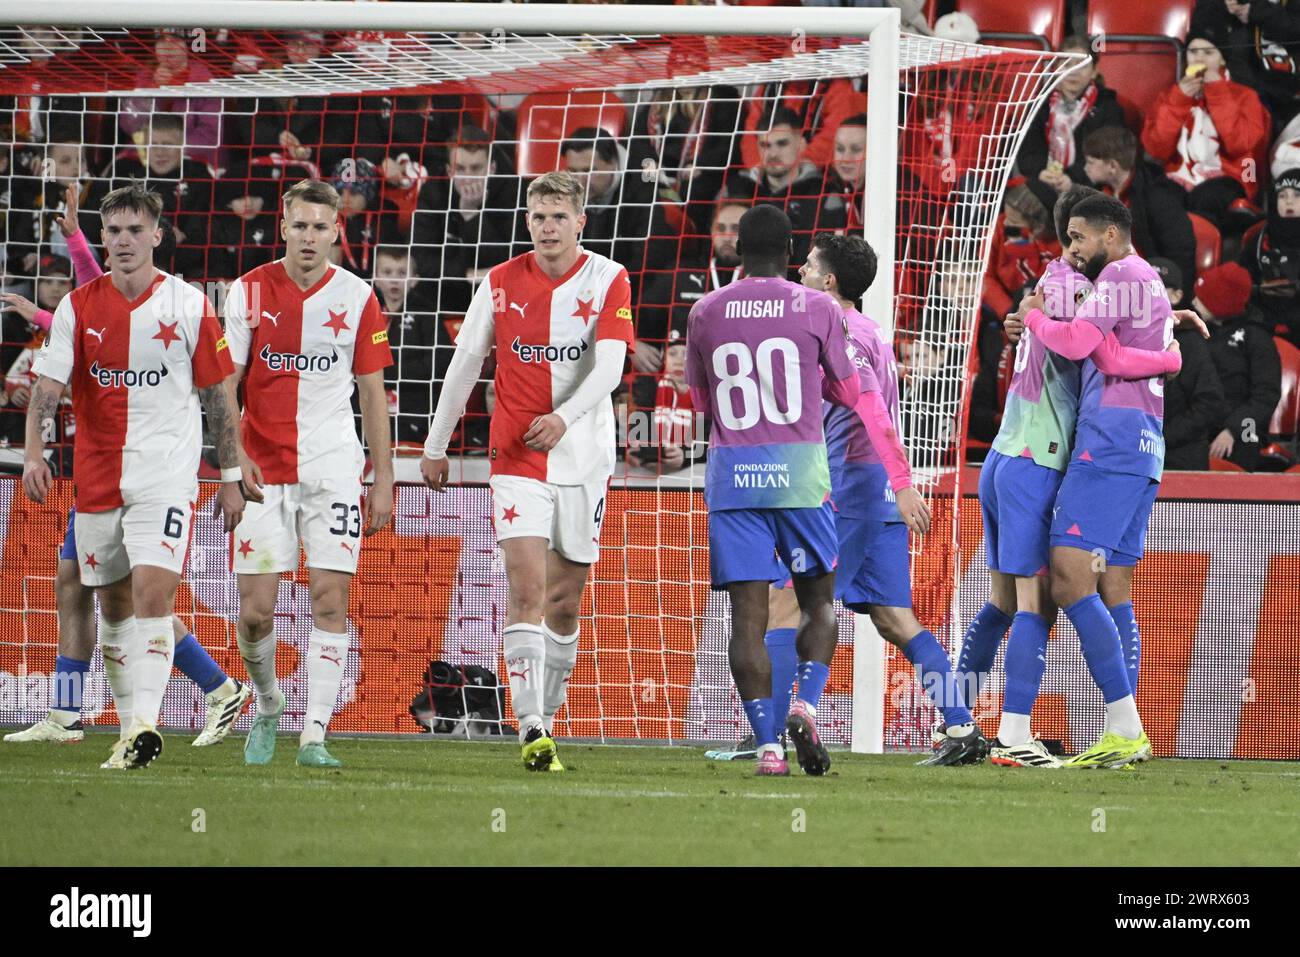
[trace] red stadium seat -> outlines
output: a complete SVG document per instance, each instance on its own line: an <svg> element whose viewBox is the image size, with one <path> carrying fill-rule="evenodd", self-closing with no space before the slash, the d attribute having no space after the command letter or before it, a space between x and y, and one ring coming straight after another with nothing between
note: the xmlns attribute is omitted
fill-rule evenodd
<svg viewBox="0 0 1300 957"><path fill-rule="evenodd" d="M461 116L490 134L494 134L494 116L493 109L490 103L482 94L474 93L462 94Z"/></svg>
<svg viewBox="0 0 1300 957"><path fill-rule="evenodd" d="M1181 53L1180 48L1167 42L1124 42L1108 39L1104 51L1099 54L1099 69L1106 85L1115 90L1126 113L1127 125L1134 126L1140 133L1143 108L1153 102L1166 90L1177 82L1180 74Z"/></svg>
<svg viewBox="0 0 1300 957"><path fill-rule="evenodd" d="M1222 239L1219 231L1210 221L1195 213L1189 213L1196 242L1196 266L1198 274L1219 264L1222 250Z"/></svg>
<svg viewBox="0 0 1300 957"><path fill-rule="evenodd" d="M1267 224L1267 220L1262 220L1249 227L1243 234L1241 244L1242 249L1249 248L1256 240Z"/></svg>
<svg viewBox="0 0 1300 957"><path fill-rule="evenodd" d="M1171 38L1181 41L1185 39L1195 4L1195 0L1102 0L1089 0L1087 30L1090 35L1136 35Z"/></svg>
<svg viewBox="0 0 1300 957"><path fill-rule="evenodd" d="M1021 0L1011 3L1006 0L958 0L956 10L972 17L977 25L983 42L1009 41L1002 45L1021 45L1036 49L1056 49L1062 41L1065 22L1065 0Z"/></svg>
<svg viewBox="0 0 1300 957"><path fill-rule="evenodd" d="M1261 451L1261 466L1271 470L1286 470L1296 463L1296 440L1300 430L1300 350L1285 339L1274 338L1281 362L1281 398L1269 425L1269 431L1274 440Z"/></svg>
<svg viewBox="0 0 1300 957"><path fill-rule="evenodd" d="M584 127L599 127L617 138L623 134L626 122L626 103L611 92L533 93L524 99L518 110L518 167L520 175L535 176L558 169L560 142L575 130Z"/></svg>
<svg viewBox="0 0 1300 957"><path fill-rule="evenodd" d="M1155 0L1138 3L1133 0L1093 0L1089 5L1087 28L1089 35L1101 38L1099 64L1106 83L1119 94L1129 124L1140 131L1140 116L1144 105L1154 102L1160 93L1177 82L1181 72L1182 41L1189 27L1194 0Z"/></svg>

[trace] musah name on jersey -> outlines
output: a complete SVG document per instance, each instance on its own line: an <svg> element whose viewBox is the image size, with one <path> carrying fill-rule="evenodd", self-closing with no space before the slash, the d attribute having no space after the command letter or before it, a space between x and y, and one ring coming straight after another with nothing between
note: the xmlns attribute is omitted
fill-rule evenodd
<svg viewBox="0 0 1300 957"><path fill-rule="evenodd" d="M746 300L734 299L726 302L724 316L729 319L734 318L784 318L785 301L780 299L760 300Z"/></svg>

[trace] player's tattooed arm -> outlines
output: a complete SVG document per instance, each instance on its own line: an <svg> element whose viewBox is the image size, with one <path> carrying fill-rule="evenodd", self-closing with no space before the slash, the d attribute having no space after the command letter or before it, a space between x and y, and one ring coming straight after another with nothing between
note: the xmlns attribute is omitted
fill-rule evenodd
<svg viewBox="0 0 1300 957"><path fill-rule="evenodd" d="M198 391L200 400L207 418L209 429L216 450L219 467L223 469L240 467L240 447L236 423L237 419L229 400L229 392L224 381Z"/></svg>
<svg viewBox="0 0 1300 957"><path fill-rule="evenodd" d="M52 482L52 474L44 456L45 445L54 440L58 406L65 388L64 384L45 376L41 376L31 390L26 423L26 438L23 477L24 490L32 501L43 503Z"/></svg>
<svg viewBox="0 0 1300 957"><path fill-rule="evenodd" d="M199 397L205 413L216 451L219 466L223 470L240 468L242 456L236 423L238 418L230 404L228 386L223 381L199 390ZM242 518L245 503L244 482L224 481L214 501L214 514L224 518L224 527L227 532L233 531Z"/></svg>
<svg viewBox="0 0 1300 957"><path fill-rule="evenodd" d="M45 445L54 440L58 406L65 388L64 384L42 375L31 390L26 423L26 447L39 458Z"/></svg>
<svg viewBox="0 0 1300 957"><path fill-rule="evenodd" d="M242 491L246 499L259 503L265 500L261 487L266 483L259 465L248 454L241 442L239 448L239 463L242 473ZM235 364L235 373L224 380L223 385L226 391L226 403L232 417L238 424L240 413L238 390L239 384L244 374L246 366Z"/></svg>

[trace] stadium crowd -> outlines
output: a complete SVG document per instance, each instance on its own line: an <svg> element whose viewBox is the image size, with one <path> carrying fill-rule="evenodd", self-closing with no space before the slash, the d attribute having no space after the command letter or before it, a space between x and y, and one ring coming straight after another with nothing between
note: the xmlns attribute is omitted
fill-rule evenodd
<svg viewBox="0 0 1300 957"><path fill-rule="evenodd" d="M547 95L291 96L263 99L13 96L0 99L0 199L3 205L0 443L21 444L32 357L45 335L41 319L79 279L72 237L79 229L98 258L98 201L112 188L140 179L164 196L167 236L159 263L220 299L229 280L282 254L278 202L286 186L307 177L329 180L343 196L342 235L331 255L338 266L373 282L387 317L396 364L385 372L396 443L419 448L470 297L487 270L530 247L519 211L530 179L556 167L579 174L588 189L584 246L626 265L632 278L637 331L622 402L654 412L684 443L631 451L643 466L671 470L690 464L690 405L679 347L692 302L740 275L736 224L749 206L767 202L784 208L795 228L795 265L802 263L816 232L861 229L867 143L864 81L831 81L648 91L637 97ZM1093 184L1130 207L1137 251L1157 264L1176 303L1197 309L1214 330L1208 343L1179 335L1186 366L1167 394L1168 468L1284 468L1294 465L1295 382L1300 361L1300 11L1263 0L1198 0L1167 88L1152 102L1137 104L1107 84L1104 58L1086 33L1088 3L1059 3L1061 48L1092 60L1065 79L1031 122L1003 202L985 275L914 288L924 277L901 276L899 292L931 303L980 301L975 378L967 430L977 455L997 431L1012 362L1001 323L1060 251L1050 215L1058 194L1074 183ZM184 35L160 30L141 48L123 46L140 88L205 81L219 69L236 72L305 64L358 43L357 37L312 31L255 38L222 31L197 53ZM972 164L982 117L951 107L941 72L916 96L916 140L901 143L900 223L941 217L949 196ZM928 394L939 368L963 375L964 346L913 339L905 316L897 334L904 407L932 412L908 418L913 433L941 437L956 426ZM906 28L954 40L978 40L980 2L897 0ZM481 384L452 448L483 451L494 396ZM26 39L33 60L51 57L49 38L33 28ZM884 0L842 3L805 1L806 6L883 6ZM1290 429L1274 427L1290 407Z"/></svg>

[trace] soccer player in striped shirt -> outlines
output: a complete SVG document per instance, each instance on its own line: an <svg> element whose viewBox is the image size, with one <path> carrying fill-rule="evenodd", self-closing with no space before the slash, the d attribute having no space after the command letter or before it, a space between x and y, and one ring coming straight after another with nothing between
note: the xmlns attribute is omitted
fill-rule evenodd
<svg viewBox="0 0 1300 957"><path fill-rule="evenodd" d="M571 173L555 172L536 178L527 191L527 224L535 249L492 268L477 290L461 329L426 443L420 470L428 486L442 491L449 476L447 445L489 353L496 347L496 406L491 422L489 459L494 524L509 583L509 601L502 643L513 708L518 719L522 759L529 771L563 772L553 735L553 718L566 701L568 680L576 662L579 636L578 615L590 565L599 558L599 535L616 448L611 393L620 381L633 330L629 280L625 267L578 244L585 217L583 185Z"/></svg>
<svg viewBox="0 0 1300 957"><path fill-rule="evenodd" d="M382 369L392 364L385 317L368 282L329 263L327 253L338 236L339 195L330 184L305 179L285 192L281 228L286 257L253 269L230 286L225 307L226 329L235 366L231 392L244 380L243 436L251 470L265 500L250 505L232 540L232 563L241 596L237 643L257 693L257 716L245 744L245 763L264 766L272 760L285 699L275 676L275 612L280 575L297 570L300 544L306 552L312 613L307 660L307 700L296 763L308 767L336 767L341 763L324 745L350 655L347 614L350 581L356 570L363 531L367 537L387 525L394 505L391 436ZM372 451L374 483L368 495L363 495L364 452L356 434L350 402L356 382L365 437Z"/></svg>
<svg viewBox="0 0 1300 957"><path fill-rule="evenodd" d="M58 653L51 678L50 707L46 717L29 728L3 736L6 743L78 743L85 737L81 717L83 693L96 641L94 588L81 584L75 537L75 507L70 512L55 579L55 592L58 622ZM200 748L222 742L251 694L251 689L226 674L185 627L179 617L172 616L175 636L174 666L203 690L208 708L206 726L191 744ZM78 285L85 284L103 274L78 223L78 186L66 187L64 213L55 219L67 242ZM0 296L37 328L48 332L54 315L13 294ZM109 668L108 676L118 683L112 694L126 712L118 720L127 726L131 725L131 695L120 668Z"/></svg>
<svg viewBox="0 0 1300 957"><path fill-rule="evenodd" d="M50 334L33 368L39 376L28 409L23 488L34 501L43 502L52 479L42 454L65 386L71 387L78 427L75 442L77 477L76 547L82 582L96 587L101 609L104 658L113 688L130 688L130 702L119 701L119 714L130 716L104 768L144 767L162 751L163 741L155 728L175 648L171 613L186 555L202 445L201 404L214 437L224 480L215 503L230 530L243 513L239 439L225 383L232 370L227 342L205 295L153 266L153 251L162 240L158 222L163 201L138 183L108 193L100 208L110 272L69 293L55 311Z"/></svg>
<svg viewBox="0 0 1300 957"><path fill-rule="evenodd" d="M830 295L785 280L792 246L789 217L773 206L759 205L742 216L738 246L746 277L704 297L691 309L687 337L687 377L695 408L712 420L705 488L712 588L727 591L731 600L730 666L758 747L757 775L789 775L788 764L777 738L771 666L762 638L767 629L769 584L781 576L781 561L790 571L803 620L796 636L799 676L798 728L792 735L803 768L817 774L829 761L815 731L814 715L828 676L837 636L833 602L838 551L820 399L853 408L859 396L859 378L851 358L844 312Z"/></svg>

